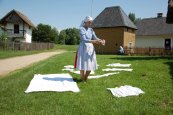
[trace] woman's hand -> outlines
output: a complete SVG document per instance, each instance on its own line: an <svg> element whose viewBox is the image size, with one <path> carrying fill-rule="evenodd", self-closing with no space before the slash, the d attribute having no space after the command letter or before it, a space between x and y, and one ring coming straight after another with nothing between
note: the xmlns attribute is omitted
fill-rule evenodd
<svg viewBox="0 0 173 115"><path fill-rule="evenodd" d="M104 39L100 39L100 41L99 39L100 45L105 45L105 40Z"/></svg>
<svg viewBox="0 0 173 115"><path fill-rule="evenodd" d="M105 40L103 38L101 41L102 46L103 45L105 45Z"/></svg>

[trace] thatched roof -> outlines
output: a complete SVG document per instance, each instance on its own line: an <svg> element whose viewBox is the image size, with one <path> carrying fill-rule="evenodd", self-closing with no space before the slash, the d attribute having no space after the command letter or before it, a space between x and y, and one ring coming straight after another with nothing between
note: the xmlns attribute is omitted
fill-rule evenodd
<svg viewBox="0 0 173 115"><path fill-rule="evenodd" d="M17 14L25 23L32 27L35 27L33 23L29 20L29 18L20 12L16 10L13 9L13 10L6 14L0 21L1 22L7 21L6 20L6 18L13 13Z"/></svg>
<svg viewBox="0 0 173 115"><path fill-rule="evenodd" d="M142 19L141 21L137 22L137 26L138 30L136 31L136 35L142 35L146 36L153 35L173 35L173 24L167 24L166 21L166 17L158 17L156 18L150 18Z"/></svg>
<svg viewBox="0 0 173 115"><path fill-rule="evenodd" d="M93 28L111 27L128 27L133 29L137 29L137 28L134 24L125 13L121 8L120 6L114 6L112 7L108 7L106 8L94 19L93 24Z"/></svg>

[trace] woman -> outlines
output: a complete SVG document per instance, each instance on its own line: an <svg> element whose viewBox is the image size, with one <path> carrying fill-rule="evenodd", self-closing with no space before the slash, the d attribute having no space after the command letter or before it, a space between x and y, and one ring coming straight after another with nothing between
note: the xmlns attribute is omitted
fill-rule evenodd
<svg viewBox="0 0 173 115"><path fill-rule="evenodd" d="M93 44L104 45L105 41L106 40L102 40L96 37L95 33L91 27L93 19L89 16L87 16L82 22L82 23L79 30L80 36L80 44L78 49L75 63L76 67L74 67L78 70L80 70L80 74L82 81L86 82L88 77L90 74L90 72L96 70L97 68L96 54L94 48Z"/></svg>

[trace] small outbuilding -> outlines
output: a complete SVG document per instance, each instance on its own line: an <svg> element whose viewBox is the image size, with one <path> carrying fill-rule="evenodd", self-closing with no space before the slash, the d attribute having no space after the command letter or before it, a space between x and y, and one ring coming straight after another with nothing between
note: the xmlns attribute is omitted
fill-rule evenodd
<svg viewBox="0 0 173 115"><path fill-rule="evenodd" d="M93 24L93 28L96 34L99 38L107 40L106 41L106 46L95 46L96 50L97 53L110 54L117 54L120 47L120 46L125 47L131 48L135 46L135 32L137 29L137 28L134 23L133 23L122 9L120 6L115 6L111 7L108 7L106 8L94 19Z"/></svg>

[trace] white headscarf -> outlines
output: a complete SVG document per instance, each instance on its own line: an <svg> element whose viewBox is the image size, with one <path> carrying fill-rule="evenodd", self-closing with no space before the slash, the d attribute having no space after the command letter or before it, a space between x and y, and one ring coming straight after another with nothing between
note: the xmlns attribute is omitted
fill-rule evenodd
<svg viewBox="0 0 173 115"><path fill-rule="evenodd" d="M82 22L80 26L81 27L83 27L85 24L85 22L92 21L93 21L93 18L90 16L86 16L84 20Z"/></svg>

